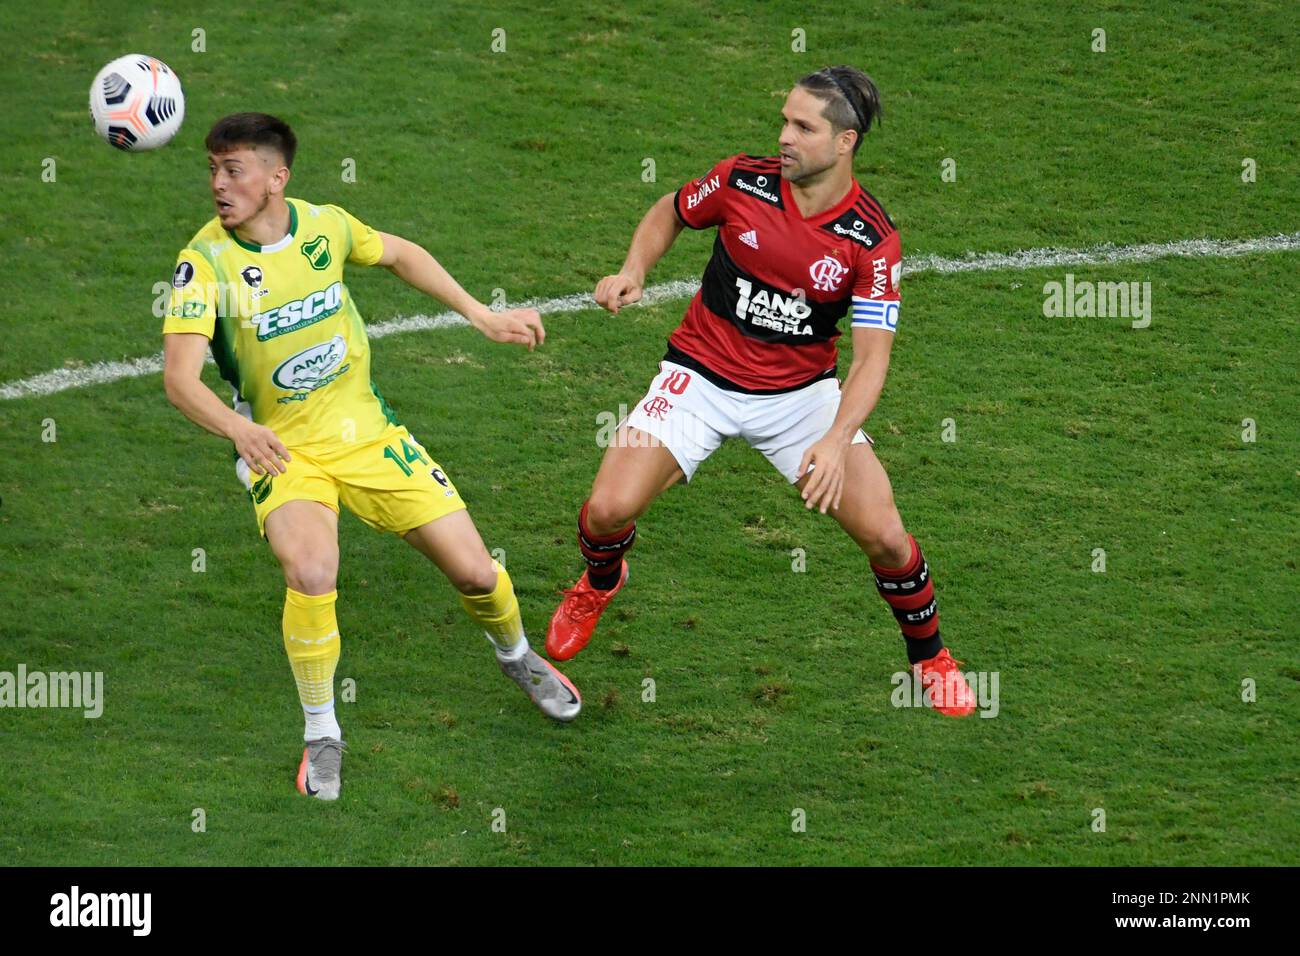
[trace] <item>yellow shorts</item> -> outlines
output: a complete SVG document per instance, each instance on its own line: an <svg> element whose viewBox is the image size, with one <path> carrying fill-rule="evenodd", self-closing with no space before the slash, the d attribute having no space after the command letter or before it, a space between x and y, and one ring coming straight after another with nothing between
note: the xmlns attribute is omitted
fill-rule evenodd
<svg viewBox="0 0 1300 956"><path fill-rule="evenodd" d="M240 457L236 462L236 473L253 501L259 532L265 537L265 518L280 505L293 500L316 500L338 513L340 498L350 511L375 530L402 534L466 506L450 479L404 426L389 423L379 437L367 443L339 443L335 446L288 449L292 460L285 465L286 473L257 476Z"/></svg>

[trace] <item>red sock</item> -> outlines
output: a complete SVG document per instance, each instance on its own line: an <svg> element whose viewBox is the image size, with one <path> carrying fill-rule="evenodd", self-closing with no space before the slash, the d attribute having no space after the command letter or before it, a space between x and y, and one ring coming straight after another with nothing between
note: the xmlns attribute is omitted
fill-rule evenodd
<svg viewBox="0 0 1300 956"><path fill-rule="evenodd" d="M890 568L871 563L878 592L893 611L906 642L909 662L914 663L934 657L944 646L939 632L937 605L928 566L919 546L909 533L908 539L912 557L900 568Z"/></svg>
<svg viewBox="0 0 1300 956"><path fill-rule="evenodd" d="M587 524L587 501L580 508L578 523L578 541L584 559L588 566L588 578L593 587L602 590L610 590L616 586L621 576L623 557L633 544L636 536L636 526L634 521L623 529L612 534L600 536L591 533Z"/></svg>

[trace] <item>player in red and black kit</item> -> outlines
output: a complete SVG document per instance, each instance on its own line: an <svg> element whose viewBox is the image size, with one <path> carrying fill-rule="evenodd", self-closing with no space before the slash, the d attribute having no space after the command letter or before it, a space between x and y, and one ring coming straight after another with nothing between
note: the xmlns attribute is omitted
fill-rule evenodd
<svg viewBox="0 0 1300 956"><path fill-rule="evenodd" d="M694 471L727 437L740 437L759 450L799 490L807 506L834 517L869 557L877 589L899 621L911 663L919 672L927 701L943 713L962 717L974 711L975 697L940 637L933 584L922 551L901 522L886 474L861 426L874 408L884 381L899 311L900 243L896 229L881 206L852 175L852 159L880 109L878 91L868 76L843 65L802 77L784 103L779 157L732 156L654 205L639 224L621 271L598 282L595 301L613 313L641 298L646 275L684 228L718 228L700 289L674 333L651 389L617 430L578 518L579 544L588 568L552 616L546 649L553 658L566 661L587 645L601 612L629 578L625 555L636 538L636 522L659 494ZM854 358L842 387L836 377L838 322L851 313Z"/></svg>

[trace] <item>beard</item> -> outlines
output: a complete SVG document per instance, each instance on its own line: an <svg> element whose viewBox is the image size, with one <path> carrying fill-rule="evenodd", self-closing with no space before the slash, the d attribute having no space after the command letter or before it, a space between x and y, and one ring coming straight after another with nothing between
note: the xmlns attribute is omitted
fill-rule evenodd
<svg viewBox="0 0 1300 956"><path fill-rule="evenodd" d="M791 168L782 168L781 176L791 183L813 183L836 164L833 158L829 161L819 166L811 164L804 158L799 158Z"/></svg>

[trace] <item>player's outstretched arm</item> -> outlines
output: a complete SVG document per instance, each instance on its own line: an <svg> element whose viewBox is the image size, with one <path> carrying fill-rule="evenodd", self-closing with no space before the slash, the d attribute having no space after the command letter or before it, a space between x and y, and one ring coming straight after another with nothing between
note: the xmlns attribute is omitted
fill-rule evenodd
<svg viewBox="0 0 1300 956"><path fill-rule="evenodd" d="M464 316L476 328L492 341L526 345L530 351L545 341L545 331L537 309L518 309L494 312L465 291L429 252L417 244L397 236L380 232L385 251L378 262L413 287L429 295Z"/></svg>
<svg viewBox="0 0 1300 956"><path fill-rule="evenodd" d="M648 211L635 231L624 263L619 273L601 278L593 294L597 304L615 314L624 306L638 301L642 298L644 282L647 274L672 245L684 226L674 208L674 193L669 193L659 199Z"/></svg>
<svg viewBox="0 0 1300 956"><path fill-rule="evenodd" d="M202 382L201 374L208 345L208 337L197 333L169 333L164 335L164 388L169 401L192 421L214 434L231 440L237 451L257 474L264 474L268 467L282 474L285 470L282 462L290 462L290 455L273 431L244 417L225 404Z"/></svg>

